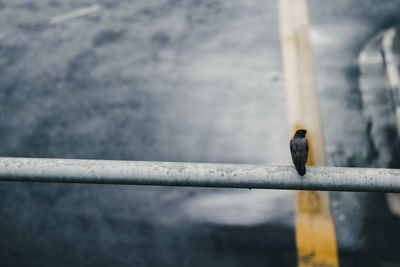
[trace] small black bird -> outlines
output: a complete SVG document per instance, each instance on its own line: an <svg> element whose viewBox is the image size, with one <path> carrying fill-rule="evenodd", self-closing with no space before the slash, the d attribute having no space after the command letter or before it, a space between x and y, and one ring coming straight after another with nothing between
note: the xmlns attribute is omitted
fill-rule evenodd
<svg viewBox="0 0 400 267"><path fill-rule="evenodd" d="M309 149L307 140L305 136L307 134L307 130L303 129L299 130L297 130L293 137L290 141L290 148L291 152L292 160L298 173L300 176L304 176L306 172L306 168L305 165L307 162Z"/></svg>

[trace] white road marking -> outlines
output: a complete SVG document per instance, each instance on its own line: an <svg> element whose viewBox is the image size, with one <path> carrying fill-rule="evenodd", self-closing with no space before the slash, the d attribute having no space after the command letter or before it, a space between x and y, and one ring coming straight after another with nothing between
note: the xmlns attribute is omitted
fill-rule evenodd
<svg viewBox="0 0 400 267"><path fill-rule="evenodd" d="M396 193L387 193L386 195L389 208L391 212L395 215L400 216L400 194Z"/></svg>
<svg viewBox="0 0 400 267"><path fill-rule="evenodd" d="M75 18L90 14L96 12L97 12L101 9L100 5L94 4L96 5L93 5L83 8L70 12L56 16L52 18L51 19L49 23L51 24L55 24L70 20Z"/></svg>
<svg viewBox="0 0 400 267"><path fill-rule="evenodd" d="M223 225L254 225L277 222L289 228L293 228L293 208L292 204L294 200L294 196L293 191L285 190L235 190L229 191L219 192L215 194L208 194L196 197L182 203L182 207L185 214L193 220L200 223L204 222Z"/></svg>

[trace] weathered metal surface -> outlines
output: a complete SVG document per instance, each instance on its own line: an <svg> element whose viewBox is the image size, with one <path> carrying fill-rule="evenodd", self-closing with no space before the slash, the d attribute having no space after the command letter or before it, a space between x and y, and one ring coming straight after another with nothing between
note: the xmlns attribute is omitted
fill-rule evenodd
<svg viewBox="0 0 400 267"><path fill-rule="evenodd" d="M314 190L353 191L400 192L400 170L394 169L352 168L328 167L307 167L307 173L304 177L300 177L292 166L273 166L242 164L183 163L169 162L151 162L95 160L34 158L0 158L0 181L46 182L77 183L116 184L178 186L213 187L242 188L285 189Z"/></svg>

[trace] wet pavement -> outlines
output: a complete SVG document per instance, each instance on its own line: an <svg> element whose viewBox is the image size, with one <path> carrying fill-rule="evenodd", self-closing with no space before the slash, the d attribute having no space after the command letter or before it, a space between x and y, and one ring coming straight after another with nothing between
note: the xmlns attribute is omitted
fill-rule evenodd
<svg viewBox="0 0 400 267"><path fill-rule="evenodd" d="M0 156L46 157L238 163L264 163L270 165L289 165L288 132L280 48L277 4L273 1L106 1L21 1L0 1ZM0 261L2 266L111 266L205 266L296 266L293 191L220 189L97 185L0 183L0 228ZM370 131L365 115L359 81L360 77L359 56L365 44L379 31L400 22L400 1L338 1L324 4L311 0L309 4L311 40L314 52L328 163L335 166L384 167ZM400 264L398 227L400 218L389 210L385 194L332 192L331 201L336 228L341 266L396 266Z"/></svg>

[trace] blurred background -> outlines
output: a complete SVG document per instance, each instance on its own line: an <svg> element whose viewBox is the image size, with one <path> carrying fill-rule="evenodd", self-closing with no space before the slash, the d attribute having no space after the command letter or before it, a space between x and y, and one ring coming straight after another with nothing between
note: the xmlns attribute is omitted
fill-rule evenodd
<svg viewBox="0 0 400 267"><path fill-rule="evenodd" d="M105 0L65 1L42 0L7 0L0 3L0 156L233 163L264 163L270 165L290 165L289 138L281 55L277 1L166 0L152 1ZM271 190L215 189L106 185L24 183L1 182L0 190L0 266L296 266L296 248L294 222L294 191ZM361 0L309 1L310 36L315 62L328 164L332 166L377 167L400 167L398 135L400 122L399 78L400 28L400 0L369 1ZM331 199L341 266L400 266L400 197L395 194L332 192Z"/></svg>

